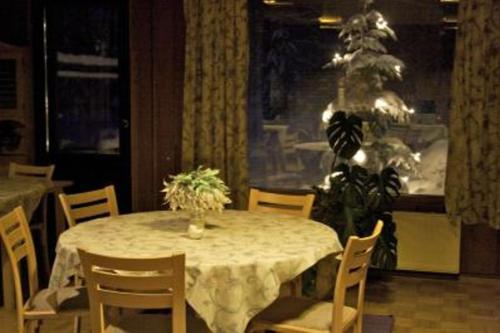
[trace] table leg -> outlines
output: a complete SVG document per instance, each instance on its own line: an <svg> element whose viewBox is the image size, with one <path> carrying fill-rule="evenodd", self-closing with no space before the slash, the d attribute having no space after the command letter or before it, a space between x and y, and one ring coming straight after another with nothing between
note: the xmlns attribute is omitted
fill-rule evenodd
<svg viewBox="0 0 500 333"><path fill-rule="evenodd" d="M15 309L15 300L13 284L14 284L10 262L8 257L7 252L3 246L0 241L0 246L2 269L2 278L3 284L2 288L3 292L3 305L5 309L10 310Z"/></svg>
<svg viewBox="0 0 500 333"><path fill-rule="evenodd" d="M334 287L334 282L336 278L336 274L337 270L338 262L335 258L335 255L332 254L320 260L317 264L316 289L315 299L323 299L331 295Z"/></svg>
<svg viewBox="0 0 500 333"><path fill-rule="evenodd" d="M65 230L65 218L63 210L61 205L59 201L59 194L64 192L61 191L63 190L57 190L53 192L54 194L54 210L56 227L55 229L56 235L56 239L58 238L61 233Z"/></svg>

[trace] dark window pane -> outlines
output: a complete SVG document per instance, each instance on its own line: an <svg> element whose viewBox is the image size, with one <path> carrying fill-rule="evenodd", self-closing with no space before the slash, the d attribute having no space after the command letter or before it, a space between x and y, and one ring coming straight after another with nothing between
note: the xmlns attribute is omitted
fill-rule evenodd
<svg viewBox="0 0 500 333"><path fill-rule="evenodd" d="M120 103L119 65L119 7L104 3L70 3L59 3L53 7L49 7L48 23L47 28L48 34L49 77L51 81L49 85L50 107L52 116L51 137L52 149L56 152L68 152L114 154L119 153Z"/></svg>
<svg viewBox="0 0 500 333"><path fill-rule="evenodd" d="M17 96L16 59L0 59L0 109L17 109Z"/></svg>
<svg viewBox="0 0 500 333"><path fill-rule="evenodd" d="M330 103L337 105L343 92L338 83L344 73L340 68L323 69L336 53L342 55L346 53L345 45L338 37L341 25L360 10L352 0L327 0L299 1L249 1L251 12L251 71L249 95L249 128L251 185L275 188L310 188L321 183L330 170L333 154L327 143L322 115ZM398 95L414 112L409 123L392 125L387 135L392 146L388 159L392 160L405 184L405 191L412 193L431 194L443 194L448 141L447 126L450 103L451 79L455 34L453 18L456 13L456 5L444 4L434 0L416 1L376 0L375 6L383 15L398 37L397 41L383 41L389 53L401 59L406 65L402 80L389 80L384 85L384 102L390 103ZM366 159L362 162L366 168L376 169L379 163L370 153L370 139L366 143ZM405 154L398 148L405 149L413 164L408 166L401 157Z"/></svg>

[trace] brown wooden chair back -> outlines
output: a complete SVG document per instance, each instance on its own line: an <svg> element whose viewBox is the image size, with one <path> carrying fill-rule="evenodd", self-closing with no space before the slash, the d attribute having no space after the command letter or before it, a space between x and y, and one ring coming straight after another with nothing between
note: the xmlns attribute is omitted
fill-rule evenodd
<svg viewBox="0 0 500 333"><path fill-rule="evenodd" d="M44 178L48 180L52 179L55 168L55 165L41 166L27 165L19 164L11 162L9 165L9 172L8 174L9 178L17 177L18 176L31 177Z"/></svg>
<svg viewBox="0 0 500 333"><path fill-rule="evenodd" d="M249 203L248 210L251 211L255 211L277 213L300 216L308 218L310 215L315 198L315 194L299 195L292 195L267 192L256 189L250 189Z"/></svg>
<svg viewBox="0 0 500 333"><path fill-rule="evenodd" d="M102 189L75 194L60 194L59 198L65 214L69 227L74 227L79 221L86 220L96 217L107 216L115 216L119 215L118 207L116 197L114 186L110 185Z"/></svg>
<svg viewBox="0 0 500 333"><path fill-rule="evenodd" d="M342 260L338 271L335 288L333 301L334 305L333 310L333 319L332 332L342 332L342 326L343 322L342 317L345 301L346 289L358 285L357 314L358 318L362 318L365 292L366 280L367 273L374 248L378 238L383 228L383 222L379 220L370 236L363 238L359 238L355 236L350 237L342 255ZM362 325L361 321L357 321L359 325Z"/></svg>
<svg viewBox="0 0 500 333"><path fill-rule="evenodd" d="M109 306L125 308L150 309L171 308L173 313L172 322L173 333L186 333L185 278L185 254L177 254L167 257L143 259L137 259L110 257L90 253L82 249L78 249L79 254L87 284L90 304L92 327L93 332L104 332L105 326L103 306Z"/></svg>
<svg viewBox="0 0 500 333"><path fill-rule="evenodd" d="M22 316L24 309L24 299L28 298L23 297L23 291L21 279L20 265L19 264L22 259L27 258L27 263L29 290L29 298L34 296L39 290L37 264L35 251L31 234L26 216L22 207L17 207L11 212L0 218L0 235L9 259L13 276L15 292L16 305L18 316Z"/></svg>

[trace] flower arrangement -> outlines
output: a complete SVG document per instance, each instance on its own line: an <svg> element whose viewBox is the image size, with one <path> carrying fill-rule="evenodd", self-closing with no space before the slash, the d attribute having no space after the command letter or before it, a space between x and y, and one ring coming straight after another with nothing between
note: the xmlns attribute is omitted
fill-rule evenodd
<svg viewBox="0 0 500 333"><path fill-rule="evenodd" d="M199 214L210 210L219 212L223 211L225 205L231 203L231 200L228 198L229 190L223 181L218 176L220 171L215 169L205 168L199 166L196 170L182 173L174 176L170 176L171 182L164 181L164 188L161 192L165 193L164 199L165 203L169 204L173 211L179 210L187 210Z"/></svg>

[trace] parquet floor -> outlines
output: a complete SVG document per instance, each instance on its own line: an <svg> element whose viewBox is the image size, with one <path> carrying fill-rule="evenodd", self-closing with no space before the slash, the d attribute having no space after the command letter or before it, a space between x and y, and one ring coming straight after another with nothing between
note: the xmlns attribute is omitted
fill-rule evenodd
<svg viewBox="0 0 500 333"><path fill-rule="evenodd" d="M461 277L457 280L409 277L405 276L392 276L370 281L367 288L365 308L366 313L386 315L395 315L395 329L393 333L500 333L500 279L489 279L466 277ZM2 310L0 312L0 333L16 333L15 313ZM54 320L45 323L41 331L55 333L72 332L72 321ZM88 323L83 322L83 332L88 332Z"/></svg>
<svg viewBox="0 0 500 333"><path fill-rule="evenodd" d="M500 279L490 279L466 277L461 277L457 280L405 277L407 276L393 276L377 281L371 281L367 288L365 311L371 314L390 314L395 316L395 328L394 333L500 333Z"/></svg>

